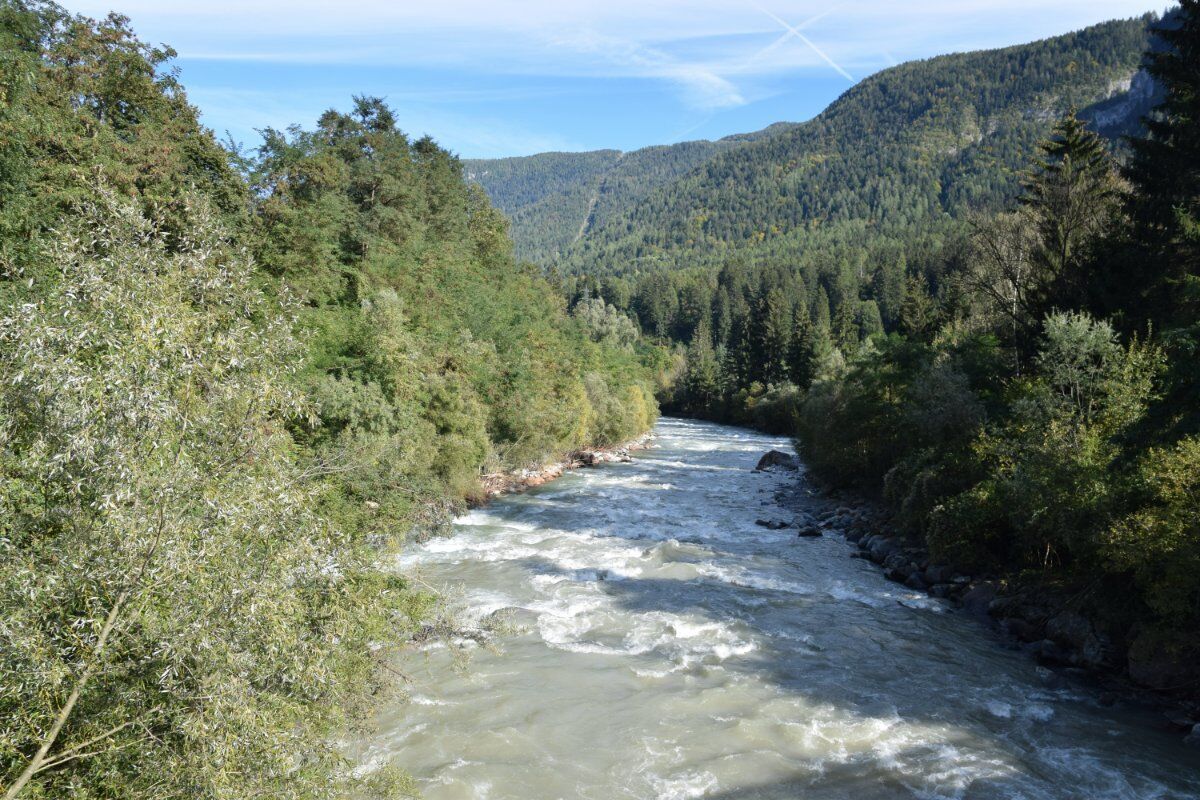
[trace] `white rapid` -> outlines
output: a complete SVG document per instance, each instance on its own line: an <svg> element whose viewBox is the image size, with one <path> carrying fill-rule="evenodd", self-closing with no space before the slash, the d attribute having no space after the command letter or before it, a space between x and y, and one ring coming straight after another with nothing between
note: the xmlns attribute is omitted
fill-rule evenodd
<svg viewBox="0 0 1200 800"><path fill-rule="evenodd" d="M668 419L660 422L654 449L639 453L634 462L578 471L542 488L509 498L459 519L453 536L415 547L400 568L450 592L465 621L503 619L509 627L487 647L474 647L465 666L445 644L404 656L398 666L413 678L408 699L379 710L381 730L359 753L364 770L391 761L412 772L428 800L479 798L523 800L645 798L1005 798L1083 800L1200 798L1200 752L1159 730L1145 711L1101 707L1089 690L1071 686L1009 649L989 630L940 602L885 581L876 566L850 557L851 545L837 537L809 540L755 526L756 517L786 517L770 498L795 477L753 472L756 460L766 449L788 447L779 439L716 425Z"/></svg>

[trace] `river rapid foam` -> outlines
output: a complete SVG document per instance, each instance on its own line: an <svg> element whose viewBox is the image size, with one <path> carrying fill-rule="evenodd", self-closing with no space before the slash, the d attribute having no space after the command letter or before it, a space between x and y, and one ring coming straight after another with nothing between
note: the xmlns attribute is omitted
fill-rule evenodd
<svg viewBox="0 0 1200 800"><path fill-rule="evenodd" d="M1157 730L1139 710L1104 708L1088 691L1061 684L974 622L938 601L887 582L873 565L849 557L853 547L838 537L798 541L794 531L756 527L755 518L785 515L771 497L795 476L752 471L764 450L788 448L785 440L706 423L667 419L658 424L656 445L629 462L574 472L550 484L472 512L457 521L453 535L412 548L398 568L447 591L465 623L507 622L493 647L475 647L465 668L444 644L403 656L400 667L414 679L407 699L379 710L380 733L359 748L363 770L390 761L412 772L428 799L678 798L964 798L1128 800L1200 798L1200 752Z"/></svg>

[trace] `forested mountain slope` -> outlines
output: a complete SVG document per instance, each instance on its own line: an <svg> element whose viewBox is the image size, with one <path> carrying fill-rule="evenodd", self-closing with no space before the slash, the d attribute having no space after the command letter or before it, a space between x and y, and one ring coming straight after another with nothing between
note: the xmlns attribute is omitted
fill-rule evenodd
<svg viewBox="0 0 1200 800"><path fill-rule="evenodd" d="M731 136L715 141L700 140L648 147L625 153L613 149L577 153L553 152L515 158L463 160L466 176L482 185L491 199L510 219L517 257L545 265L554 263L596 225L614 218L659 187L664 186L698 168L715 155L792 127L790 123L777 123L761 131Z"/></svg>
<svg viewBox="0 0 1200 800"><path fill-rule="evenodd" d="M573 163L580 179L571 183L570 201L518 202L523 181L543 157L467 164L512 221L519 254L545 263L562 244L572 244L559 262L566 271L599 274L720 264L739 251L755 262L788 264L820 233L820 239L859 238L873 231L897 236L974 208L996 209L1015 197L1021 168L1055 119L1074 105L1085 119L1095 114L1102 132L1114 136L1130 132L1154 94L1144 75L1134 79L1147 44L1147 17L1110 22L1038 42L997 50L950 55L899 65L860 82L809 123L771 128L750 137L645 149L607 165L605 180L582 166L599 160L595 154L553 154L556 163ZM601 184L598 201L581 238L577 221ZM482 163L495 164L491 177L480 177ZM500 165L514 162L524 167L501 172Z"/></svg>

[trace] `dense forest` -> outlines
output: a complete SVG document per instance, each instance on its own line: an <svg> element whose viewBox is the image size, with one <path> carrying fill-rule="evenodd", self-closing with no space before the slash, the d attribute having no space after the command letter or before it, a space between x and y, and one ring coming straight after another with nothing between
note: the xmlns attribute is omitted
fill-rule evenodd
<svg viewBox="0 0 1200 800"><path fill-rule="evenodd" d="M791 263L739 252L718 267L570 279L564 289L574 300L599 297L634 318L646 335L686 348L686 367L667 404L674 411L794 434L811 471L831 485L873 494L891 510L893 522L944 564L1005 580L1011 592L1049 593L1093 621L1107 647L1101 659L1155 690L1195 692L1200 620L1200 397L1197 215L1200 211L1200 4L1192 0L1154 25L1144 64L1157 105L1129 139L1109 140L1070 106L1024 151L1024 167L1007 171L1034 126L991 152L1002 161L977 172L893 173L886 162L868 159L860 175L824 183L827 218L846 221L798 240L806 249ZM1018 60L1050 84L1065 61L1130 66L1127 50L1145 39L1140 22L1117 23L1035 46ZM948 224L922 225L929 207L950 199L973 208ZM711 167L694 178L732 188L756 174L730 175ZM999 76L1020 49L979 58ZM882 206L872 201L881 178L904 189ZM957 57L914 65L912 71L971 63ZM1012 200L998 209L968 201L1005 196L1011 185ZM1064 105L1090 97L1085 87L1058 96ZM900 223L879 234L885 205ZM972 96L994 96L976 83L964 81ZM1086 60L1078 48L1101 47ZM745 148L724 161L749 157Z"/></svg>
<svg viewBox="0 0 1200 800"><path fill-rule="evenodd" d="M903 64L862 80L813 120L797 125L777 125L760 132L715 143L689 143L642 151L641 164L630 165L621 192L600 192L610 203L586 223L586 232L554 263L562 272L628 276L664 270L704 267L716 270L734 258L756 265L796 268L816 259L815 251L837 250L844 244L925 234L940 242L952 221L973 209L999 209L1016 196L1025 159L1056 118L1073 106L1112 134L1128 133L1152 100L1145 81L1135 80L1147 39L1147 17L1106 23L1071 34L999 50L950 55ZM501 209L514 214L517 245L535 253L561 220L527 206L516 212L499 199ZM539 172L540 156L505 161L508 170L482 182L492 196L507 199L524 174ZM569 211L572 237L581 229L578 207ZM553 213L566 215L567 204L556 204ZM473 162L477 172L494 162ZM583 164L592 154L577 154Z"/></svg>
<svg viewBox="0 0 1200 800"><path fill-rule="evenodd" d="M172 51L141 42L120 15L91 21L49 3L0 1L0 290L6 311L0 329L0 782L4 797L397 797L406 780L385 770L358 777L337 748L397 680L386 663L388 649L435 630L432 593L385 567L407 532L428 529L480 492L480 475L545 461L579 448L620 442L648 430L657 414L654 392L668 361L664 350L640 340L627 318L583 305L573 313L539 271L515 261L506 222L453 156L429 139L410 140L380 100L358 97L348 112L326 112L312 129L269 130L253 153L226 149L200 123L171 65Z"/></svg>
<svg viewBox="0 0 1200 800"><path fill-rule="evenodd" d="M591 229L617 217L662 186L670 184L707 162L715 155L791 127L790 123L777 123L761 131L731 136L715 141L700 140L648 147L626 153L610 150L575 153L555 152L515 158L464 160L468 177L482 185L492 200L510 219L517 256L545 267L556 267L572 247L589 235Z"/></svg>

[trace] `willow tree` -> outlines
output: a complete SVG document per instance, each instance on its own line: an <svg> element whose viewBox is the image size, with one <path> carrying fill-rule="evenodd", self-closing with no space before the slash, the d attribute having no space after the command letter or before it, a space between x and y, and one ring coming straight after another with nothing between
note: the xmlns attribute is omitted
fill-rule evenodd
<svg viewBox="0 0 1200 800"><path fill-rule="evenodd" d="M60 232L48 255L54 276L0 322L0 720L0 790L4 797L162 798L325 797L340 794L351 779L331 741L366 713L365 694L381 685L369 638L383 638L417 599L370 567L371 554L316 514L321 470L298 468L286 423L307 413L287 367L298 359L291 321L256 290L250 261L225 244L209 210L192 209L195 225L167 247L160 232L131 205L100 192L101 201Z"/></svg>

